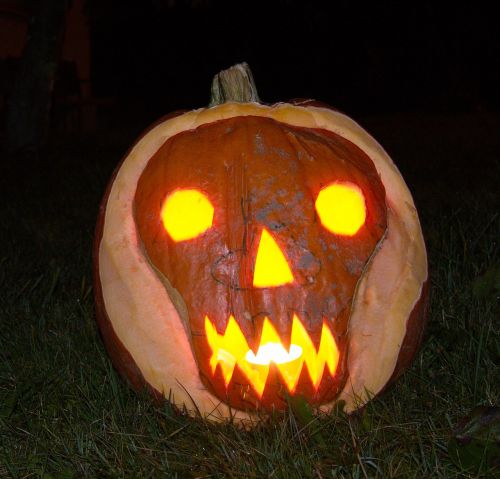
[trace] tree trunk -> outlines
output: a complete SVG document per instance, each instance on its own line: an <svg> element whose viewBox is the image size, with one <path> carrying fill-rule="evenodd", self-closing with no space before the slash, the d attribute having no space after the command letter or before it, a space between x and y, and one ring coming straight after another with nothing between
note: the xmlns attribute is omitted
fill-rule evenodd
<svg viewBox="0 0 500 479"><path fill-rule="evenodd" d="M7 107L6 130L6 142L7 150L11 152L36 151L42 146L46 140L49 126L52 95L53 88L64 30L65 9L68 3L64 0L42 0L33 3L38 6L31 20L28 30L28 39L24 49L16 79Z"/></svg>

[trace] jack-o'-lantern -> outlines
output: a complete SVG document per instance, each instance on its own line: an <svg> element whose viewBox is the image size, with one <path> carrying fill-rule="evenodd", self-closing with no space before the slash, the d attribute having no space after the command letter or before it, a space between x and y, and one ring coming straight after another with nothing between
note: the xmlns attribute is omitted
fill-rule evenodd
<svg viewBox="0 0 500 479"><path fill-rule="evenodd" d="M426 254L418 217L409 191L394 164L374 139L345 115L316 102L302 101L265 106L259 103L247 66L239 65L216 76L213 92L220 98L208 108L172 115L155 124L131 149L115 173L103 201L96 234L95 283L98 323L114 365L138 389L143 387L185 409L213 419L233 417L243 420L258 412L286 408L288 396L299 396L326 412L341 398L349 411L356 409L377 394L409 364L420 343L425 315L427 272Z"/></svg>

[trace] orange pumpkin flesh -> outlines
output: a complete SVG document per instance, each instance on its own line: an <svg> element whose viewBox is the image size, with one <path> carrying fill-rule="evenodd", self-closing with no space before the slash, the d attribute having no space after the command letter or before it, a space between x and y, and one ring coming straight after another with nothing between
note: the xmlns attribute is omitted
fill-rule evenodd
<svg viewBox="0 0 500 479"><path fill-rule="evenodd" d="M359 148L332 132L293 127L267 118L245 116L223 120L177 134L164 143L149 161L138 182L135 197L135 219L139 235L149 260L180 294L187 310L192 345L203 382L218 397L235 408L262 407L268 409L285 407L284 382L276 370L267 377L267 386L263 391L248 379L252 371L260 369L240 361L229 385L210 363L213 351L207 340L205 321L207 316L219 334L225 333L230 316L234 316L248 344L256 351L260 345L264 320L268 318L285 346L289 347L294 315L298 316L306 328L316 350L320 348L324 320L333 333L341 358L334 374L324 374L318 386L314 387L307 373L292 392L304 395L311 404L320 404L333 400L345 382L345 353L347 341L347 327L355 286L370 256L386 230L386 213L384 189L372 162ZM315 201L325 186L339 182L354 184L362 191L367 205L368 216L360 230L353 236L336 235L324 228L315 211ZM177 242L167 231L162 220L162 206L167 198L176 192L192 192L195 187L215 207L213 225L194 238ZM274 247L283 250L280 261L287 262L293 277L269 286L255 286L260 240L271 231ZM301 374L300 367L293 375Z"/></svg>
<svg viewBox="0 0 500 479"><path fill-rule="evenodd" d="M168 118L147 133L131 150L112 180L101 209L96 236L95 273L97 316L102 334L115 366L138 389L147 386L156 397L169 397L173 403L211 419L250 419L256 409L283 408L286 394L299 394L326 412L340 399L346 400L348 410L354 410L386 387L408 364L418 348L425 315L427 269L425 248L412 199L397 169L376 142L348 117L320 106L229 104ZM351 185L361 192L366 210L362 226L351 236L329 230L316 204L319 193L336 184ZM213 208L213 217L191 239L173 239L161 215L167 199L176 192L197 191ZM282 272L261 283L255 279L263 237L268 256L287 263ZM231 329L248 347L243 356L224 342ZM271 346L284 358L281 365L261 358ZM231 371L231 360L224 362L227 350L237 357ZM322 341L338 353L322 354ZM302 350L302 356L292 356L294 341ZM298 339L301 328L307 333Z"/></svg>

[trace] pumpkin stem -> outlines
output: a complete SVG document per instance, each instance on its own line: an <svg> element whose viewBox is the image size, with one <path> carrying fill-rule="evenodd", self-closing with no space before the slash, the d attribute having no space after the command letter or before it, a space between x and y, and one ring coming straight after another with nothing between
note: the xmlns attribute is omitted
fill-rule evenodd
<svg viewBox="0 0 500 479"><path fill-rule="evenodd" d="M211 88L211 97L209 107L219 105L228 102L238 102L242 103L251 102L260 102L255 83L250 69L247 63L243 62L235 65L226 70L224 70L214 76Z"/></svg>

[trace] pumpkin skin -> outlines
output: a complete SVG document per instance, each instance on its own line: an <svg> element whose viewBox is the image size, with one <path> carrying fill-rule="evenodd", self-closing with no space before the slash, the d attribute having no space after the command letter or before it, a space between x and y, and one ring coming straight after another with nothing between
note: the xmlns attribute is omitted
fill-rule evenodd
<svg viewBox="0 0 500 479"><path fill-rule="evenodd" d="M323 373L319 386L314 388L304 366L293 393L303 395L308 402L328 412L340 398L346 402L347 410L354 410L378 393L407 366L418 348L425 318L427 267L425 248L413 200L399 172L382 148L351 119L322 105L304 103L269 105L230 103L165 119L147 132L133 147L113 177L101 207L96 236L95 271L97 317L106 346L117 369L138 389L148 387L156 397L167 397L178 406L212 419L248 419L261 409L285 408L287 391L276 368L271 366L263 395L257 395L237 366L227 386L219 368L208 367L211 352L203 326L207 315L219 334L223 334L233 313L250 347L256 352L265 316L271 321L285 346L290 346L293 313L304 323L317 350L324 320L328 323L340 355L334 374ZM321 189L338 180L360 186L366 202L366 221L353 237L339 236L323 229L313 202ZM198 187L214 205L213 227L192 240L174 242L161 223L161 204L171 191ZM252 286L257 248L264 228L269 231L283 253L293 275L293 283L264 288Z"/></svg>

